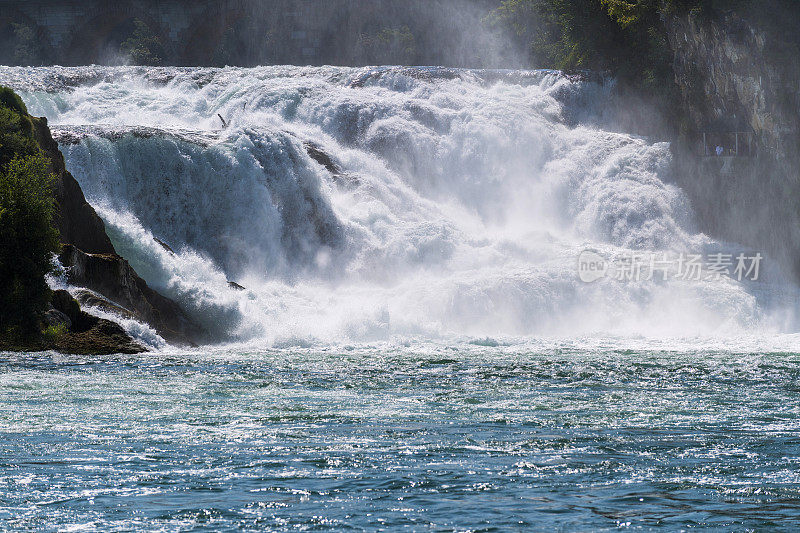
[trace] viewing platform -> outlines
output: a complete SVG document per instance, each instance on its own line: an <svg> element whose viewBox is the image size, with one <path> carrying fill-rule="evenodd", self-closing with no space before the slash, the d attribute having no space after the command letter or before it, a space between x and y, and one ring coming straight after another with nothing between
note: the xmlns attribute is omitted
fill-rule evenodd
<svg viewBox="0 0 800 533"><path fill-rule="evenodd" d="M701 134L699 155L702 157L753 157L757 156L757 145L752 131L737 131L715 132L706 131Z"/></svg>

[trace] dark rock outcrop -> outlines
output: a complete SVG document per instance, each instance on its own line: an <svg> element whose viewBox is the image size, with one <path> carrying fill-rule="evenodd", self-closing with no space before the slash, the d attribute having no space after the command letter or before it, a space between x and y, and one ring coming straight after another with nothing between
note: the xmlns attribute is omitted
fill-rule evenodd
<svg viewBox="0 0 800 533"><path fill-rule="evenodd" d="M127 261L115 254L89 254L71 245L65 245L59 258L61 263L67 270L67 279L71 284L89 289L100 294L114 305L122 308L135 318L151 325L168 342L186 345L193 345L203 340L203 331L187 317L176 303L151 289L143 279L139 277Z"/></svg>
<svg viewBox="0 0 800 533"><path fill-rule="evenodd" d="M86 305L92 305L122 317L133 318L150 324L169 342L187 345L193 344L202 337L202 330L190 321L175 303L149 288L124 259L117 255L102 220L88 203L78 183L66 169L63 156L49 129L45 118L32 117L16 94L6 89L4 95L4 108L9 108L22 126L12 126L11 131L19 142L9 144L10 150L3 150L3 160L9 160L16 155L31 155L40 151L50 160L50 169L56 177L54 188L56 207L53 223L59 232L63 250L60 258L63 266L68 269L67 276L72 285L89 289L100 293L85 297ZM50 310L41 310L31 319L46 327L40 339L27 339L24 345L10 345L11 339L0 339L0 349L10 348L16 350L57 349L77 353L104 353L108 350L130 353L140 352L144 349L132 341L118 325L83 312L78 303L65 291L56 291L52 297ZM74 348L65 343L74 342Z"/></svg>
<svg viewBox="0 0 800 533"><path fill-rule="evenodd" d="M97 318L82 311L78 302L65 290L57 290L53 292L51 303L53 309L63 314L69 319L70 325L68 329L77 332L85 332L97 323Z"/></svg>
<svg viewBox="0 0 800 533"><path fill-rule="evenodd" d="M333 159L333 158L320 147L314 143L309 141L304 141L303 145L307 153L310 158L324 167L332 176L335 182L343 185L354 186L359 185L359 178L343 171L339 165Z"/></svg>
<svg viewBox="0 0 800 533"><path fill-rule="evenodd" d="M113 322L93 316L81 310L77 301L65 290L58 290L53 293L51 314L64 316L69 324L67 331L56 338L52 341L52 346L45 346L49 348L54 348L67 353L101 355L118 353L133 354L145 352L147 350L132 339L122 327Z"/></svg>
<svg viewBox="0 0 800 533"><path fill-rule="evenodd" d="M54 308L50 309L45 313L44 320L45 325L49 327L62 327L67 330L68 330L72 327L72 323L68 316L62 312Z"/></svg>
<svg viewBox="0 0 800 533"><path fill-rule="evenodd" d="M99 294L88 289L78 289L73 292L73 296L83 308L90 307L98 309L115 315L124 318L133 319L137 318L135 314L111 301Z"/></svg>
<svg viewBox="0 0 800 533"><path fill-rule="evenodd" d="M174 251L170 246L160 239L154 237L154 241L158 244L165 250L170 253L170 254L175 255Z"/></svg>
<svg viewBox="0 0 800 533"><path fill-rule="evenodd" d="M186 317L177 304L153 290L146 283L122 257L118 256L110 239L106 233L104 223L87 201L78 183L65 167L63 156L47 125L47 119L31 117L34 127L34 138L51 161L52 170L57 178L55 190L58 204L55 223L59 231L63 249L60 259L63 266L68 269L68 279L71 284L97 292L96 299L86 298L83 305L93 305L119 316L140 320L153 326L163 338L169 342L184 345L193 345L202 339L202 331Z"/></svg>
<svg viewBox="0 0 800 533"><path fill-rule="evenodd" d="M108 320L98 318L96 324L86 331L67 334L56 341L55 346L58 350L67 353L83 355L101 355L121 353L126 354L135 354L147 351L145 348L131 340L122 327L115 323Z"/></svg>
<svg viewBox="0 0 800 533"><path fill-rule="evenodd" d="M304 142L303 145L310 158L323 166L329 172L335 176L339 176L341 174L341 170L333 160L332 157L315 144L310 142Z"/></svg>
<svg viewBox="0 0 800 533"><path fill-rule="evenodd" d="M56 194L57 208L55 221L62 243L73 245L89 253L114 254L115 250L105 231L104 223L91 206L87 202L79 185L72 175L66 171L63 157L48 127L46 118L37 118L31 117L34 125L34 137L45 154L51 161L52 170L57 178L55 190Z"/></svg>
<svg viewBox="0 0 800 533"><path fill-rule="evenodd" d="M239 291L243 291L247 289L244 287L237 283L233 281L228 281L228 284L229 288Z"/></svg>

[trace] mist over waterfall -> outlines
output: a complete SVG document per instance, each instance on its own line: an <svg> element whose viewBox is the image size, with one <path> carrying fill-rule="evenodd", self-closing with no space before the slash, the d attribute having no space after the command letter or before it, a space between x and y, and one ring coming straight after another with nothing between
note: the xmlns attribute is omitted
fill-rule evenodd
<svg viewBox="0 0 800 533"><path fill-rule="evenodd" d="M604 128L604 86L599 82L576 80L555 71L484 71L432 68L265 67L250 69L95 67L0 68L0 80L20 91L32 115L46 116L73 175L103 219L116 249L153 288L172 298L223 342L266 342L274 345L382 340L397 337L455 337L574 336L603 332L624 335L736 335L753 330L784 331L792 321L790 288L775 271L761 283L749 286L728 278L694 281L580 281L576 271L577 257L587 248L606 256L629 252L680 252L740 251L735 244L716 242L697 232L689 202L672 180L670 146Z"/></svg>

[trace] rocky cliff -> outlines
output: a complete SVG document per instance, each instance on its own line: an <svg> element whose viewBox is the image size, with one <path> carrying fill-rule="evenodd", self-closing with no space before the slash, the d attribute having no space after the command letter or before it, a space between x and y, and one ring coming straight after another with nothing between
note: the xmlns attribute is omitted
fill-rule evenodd
<svg viewBox="0 0 800 533"><path fill-rule="evenodd" d="M195 344L203 339L203 331L187 317L176 303L153 290L147 284L124 259L114 253L102 254L89 254L70 244L64 244L59 260L67 269L67 276L70 284L88 289L97 294L80 297L81 303L97 306L113 313L137 319L154 327L163 338L169 342L184 345Z"/></svg>
<svg viewBox="0 0 800 533"><path fill-rule="evenodd" d="M674 66L675 80L682 94L686 112L696 133L708 128L733 130L737 128L747 128L755 132L761 151L773 156L782 157L790 156L798 149L798 112L800 108L800 65L797 35L789 32L794 30L784 27L777 18L778 9L766 2L759 7L775 12L775 18L768 22L746 12L720 12L716 18L703 17L696 13L665 17L671 47L674 52Z"/></svg>
<svg viewBox="0 0 800 533"><path fill-rule="evenodd" d="M798 34L792 28L797 10L786 7L785 2L771 0L757 5L761 12L746 10L717 11L712 17L693 12L665 16L669 44L674 52L674 75L683 101L684 129L675 149L678 180L693 202L703 230L710 234L767 252L800 278L800 211L797 207L800 190L798 176L800 137L798 122L800 115L800 61L798 54ZM715 156L716 145L724 148L723 157Z"/></svg>
<svg viewBox="0 0 800 533"><path fill-rule="evenodd" d="M46 118L32 118L35 139L50 160L53 173L57 176L55 191L58 208L56 215L56 224L62 243L72 245L88 253L115 254L115 250L105 231L104 223L91 206L87 202L79 185L72 175L66 170L63 157L48 127Z"/></svg>
<svg viewBox="0 0 800 533"><path fill-rule="evenodd" d="M31 117L20 103L19 111L31 125L26 135L35 141L32 149L41 151L49 158L51 170L56 177L54 189L57 204L54 222L60 234L62 252L59 258L66 271L70 285L87 289L81 292L82 304L100 308L124 318L133 318L149 324L168 342L183 345L192 345L204 340L203 331L186 316L177 304L153 290L116 251L105 230L104 223L87 201L78 183L65 167L64 160L44 118ZM46 349L51 348L78 353L110 353L116 351L134 353L143 349L131 341L120 327L106 320L99 320L80 311L78 302L64 297L63 292L57 292L51 309L44 318L45 325L62 328L65 334L52 344L45 340L26 349Z"/></svg>
<svg viewBox="0 0 800 533"><path fill-rule="evenodd" d="M56 223L60 233L63 250L59 260L67 270L67 278L72 285L92 290L131 317L151 325L166 341L183 345L192 345L202 341L204 333L181 310L178 305L150 288L147 284L124 259L117 254L111 241L105 231L104 223L87 201L78 183L65 167L64 159L47 125L46 118L33 118L35 140L51 161L53 171L57 177L55 190L57 204Z"/></svg>

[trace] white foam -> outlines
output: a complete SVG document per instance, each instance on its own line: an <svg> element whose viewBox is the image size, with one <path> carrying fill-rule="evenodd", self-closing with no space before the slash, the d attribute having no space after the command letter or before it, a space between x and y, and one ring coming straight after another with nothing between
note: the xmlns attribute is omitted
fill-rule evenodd
<svg viewBox="0 0 800 533"><path fill-rule="evenodd" d="M381 70L322 67L269 67L250 69L53 68L30 70L0 68L0 79L18 86L33 113L47 114L54 129L81 139L77 144L62 144L68 167L107 223L116 247L151 285L175 299L222 340L274 345L378 340L405 337L577 336L591 334L670 336L722 335L728 337L755 332L796 331L794 304L774 294L797 292L776 277L758 289L728 280L696 282L580 283L575 264L582 249L591 248L609 256L630 251L703 251L738 247L716 242L697 232L685 195L671 183L669 145L583 125L573 126L576 118L601 114L602 85L572 81L557 73L490 75L481 71ZM305 152L309 141L331 156L342 173L334 176ZM229 278L247 287L243 292L227 287ZM166 252L152 237L166 241L177 253ZM223 132L217 112L231 125ZM102 133L85 129L102 125Z"/></svg>

